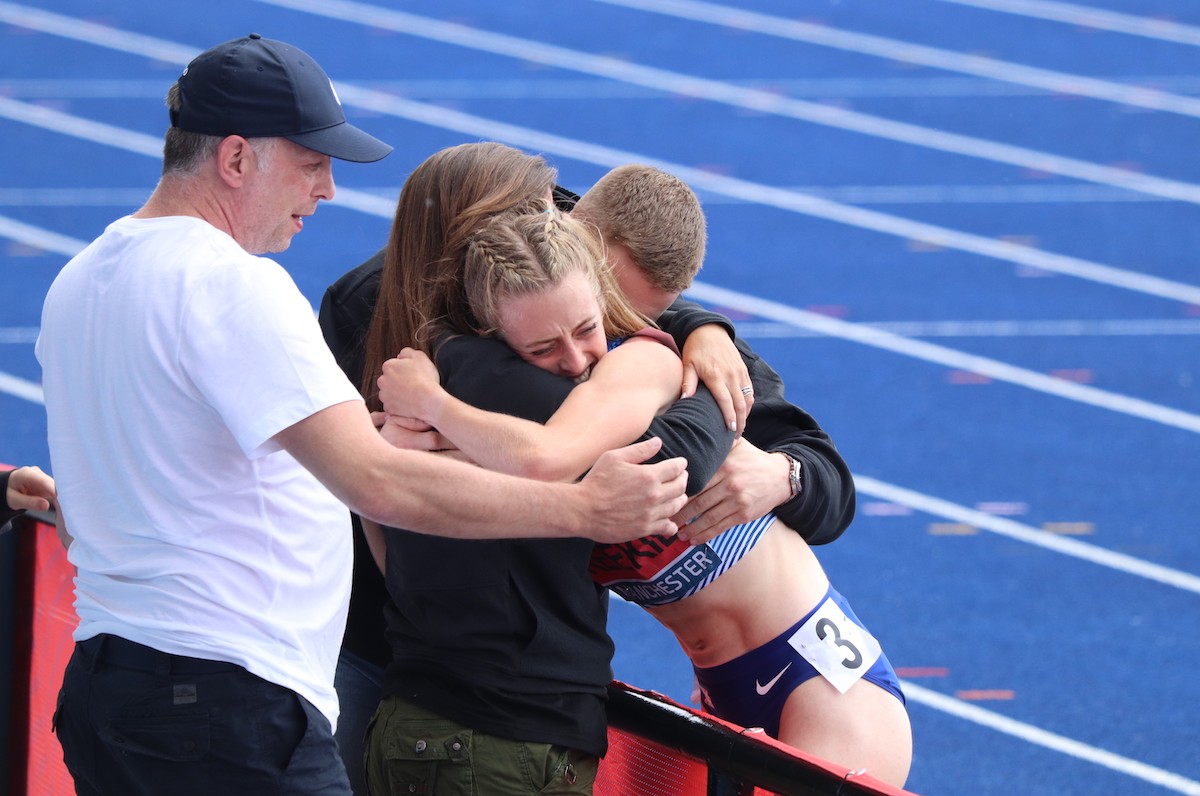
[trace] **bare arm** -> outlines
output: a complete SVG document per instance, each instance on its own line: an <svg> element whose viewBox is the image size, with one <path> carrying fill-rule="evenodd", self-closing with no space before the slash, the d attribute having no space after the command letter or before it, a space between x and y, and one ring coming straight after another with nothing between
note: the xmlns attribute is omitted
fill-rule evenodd
<svg viewBox="0 0 1200 796"><path fill-rule="evenodd" d="M415 418L434 427L470 458L487 468L547 480L573 479L587 470L604 450L628 443L646 431L653 417L676 400L682 364L673 351L655 341L633 338L604 356L593 369L590 379L575 388L545 425L515 417L483 411L453 397L437 384L436 370L424 355L406 350L400 358L384 364L384 376L379 380L381 398L390 413Z"/></svg>
<svg viewBox="0 0 1200 796"><path fill-rule="evenodd" d="M652 534L673 534L677 529L671 518L685 503L686 462L680 458L645 466L637 464L657 452L660 442L653 440L603 454L587 477L578 484L553 483L516 478L424 452L397 449L385 442L375 430L364 404L345 402L326 408L280 432L274 438L354 512L388 526L455 538L580 537L611 542Z"/></svg>

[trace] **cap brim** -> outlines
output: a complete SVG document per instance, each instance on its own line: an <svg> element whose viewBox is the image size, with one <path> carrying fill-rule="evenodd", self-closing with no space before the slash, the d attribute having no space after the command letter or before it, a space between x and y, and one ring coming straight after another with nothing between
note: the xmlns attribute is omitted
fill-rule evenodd
<svg viewBox="0 0 1200 796"><path fill-rule="evenodd" d="M312 150L340 160L365 163L378 161L393 151L393 147L381 141L348 123L343 123L311 132L284 136L293 142Z"/></svg>

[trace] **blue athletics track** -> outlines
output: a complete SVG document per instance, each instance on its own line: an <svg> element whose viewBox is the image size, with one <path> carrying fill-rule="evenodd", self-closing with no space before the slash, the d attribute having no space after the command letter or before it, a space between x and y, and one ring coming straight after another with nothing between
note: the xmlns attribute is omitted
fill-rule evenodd
<svg viewBox="0 0 1200 796"><path fill-rule="evenodd" d="M544 2L464 0L209 0L203 3L42 0L0 6L0 461L49 465L39 371L33 352L44 294L65 259L146 197L157 180L166 88L198 50L253 31L301 45L327 68L353 121L397 147L382 164L337 164L338 193L280 259L315 306L327 284L383 245L397 191L411 168L437 149L467 141L498 140L548 157L568 187L584 191L609 167L638 160L679 174L700 194L709 218L709 257L690 296L733 317L754 347L783 375L791 399L810 411L833 436L858 480L858 517L842 539L817 551L834 582L880 639L905 684L917 748L908 787L922 794L1200 794L1200 388L1200 4L1179 0L736 0L583 0ZM632 605L613 603L618 678L690 702L691 671L671 637Z"/></svg>

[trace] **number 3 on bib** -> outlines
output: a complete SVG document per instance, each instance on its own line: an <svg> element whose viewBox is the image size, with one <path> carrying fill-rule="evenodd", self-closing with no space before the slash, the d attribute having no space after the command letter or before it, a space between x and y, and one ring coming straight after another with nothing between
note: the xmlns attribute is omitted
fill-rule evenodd
<svg viewBox="0 0 1200 796"><path fill-rule="evenodd" d="M821 605L789 640L789 644L841 693L845 692L868 671L881 654L881 646L870 633L848 618L841 608L831 599L827 598Z"/></svg>

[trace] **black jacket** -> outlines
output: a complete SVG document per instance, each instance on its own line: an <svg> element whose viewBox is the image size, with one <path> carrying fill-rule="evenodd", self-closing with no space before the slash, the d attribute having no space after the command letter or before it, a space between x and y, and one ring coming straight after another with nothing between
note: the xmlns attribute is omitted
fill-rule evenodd
<svg viewBox="0 0 1200 796"><path fill-rule="evenodd" d="M385 691L485 733L535 742L554 743L603 755L607 742L604 701L611 674L612 643L606 631L607 595L587 575L593 542L584 539L479 541L453 540L389 528L386 585L375 568L360 532L355 533L355 576L344 648L386 666ZM568 394L574 383L524 362L502 342L459 336L439 347L437 361L446 390L475 406L545 422ZM684 455L689 459L689 493L700 491L723 461L734 439L706 388L656 417L646 435L660 436L665 444L656 458ZM326 338L344 371L357 381L362 371L363 344L378 288L381 253L328 288L319 315Z"/></svg>
<svg viewBox="0 0 1200 796"><path fill-rule="evenodd" d="M856 493L851 472L829 437L810 414L786 400L782 378L737 335L731 322L720 314L704 311L697 304L679 299L658 320L659 325L673 336L681 349L688 335L700 325L715 323L724 326L731 335L749 371L754 392L754 403L745 424L744 438L763 450L784 452L803 464L803 489L800 495L775 509L774 513L812 545L828 544L838 538L853 520L856 504Z"/></svg>

